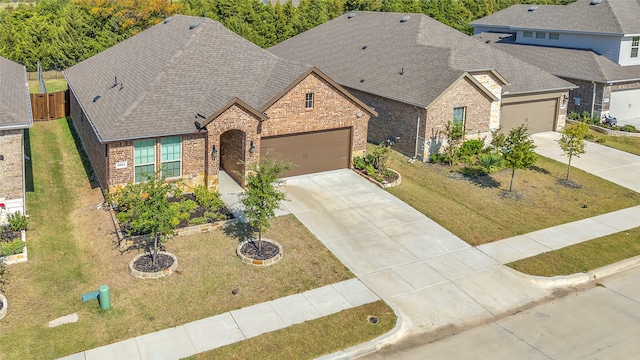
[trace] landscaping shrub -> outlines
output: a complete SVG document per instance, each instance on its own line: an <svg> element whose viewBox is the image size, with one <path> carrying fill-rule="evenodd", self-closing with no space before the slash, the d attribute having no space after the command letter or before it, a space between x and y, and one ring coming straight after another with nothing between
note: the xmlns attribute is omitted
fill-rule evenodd
<svg viewBox="0 0 640 360"><path fill-rule="evenodd" d="M480 154L477 160L477 164L487 173L492 173L498 170L502 167L503 159L499 154L491 153L487 154Z"/></svg>
<svg viewBox="0 0 640 360"><path fill-rule="evenodd" d="M189 225L198 225L205 224L208 220L208 218L203 216L204 217L200 217L189 219L187 221Z"/></svg>
<svg viewBox="0 0 640 360"><path fill-rule="evenodd" d="M19 212L17 212L8 215L8 221L12 230L15 231L27 230L28 222L27 218Z"/></svg>
<svg viewBox="0 0 640 360"><path fill-rule="evenodd" d="M589 141L593 141L595 138L595 136L593 134L589 133L585 135L584 139Z"/></svg>
<svg viewBox="0 0 640 360"><path fill-rule="evenodd" d="M485 175L488 173L482 167L478 166L464 166L458 170L458 172L466 176L480 176Z"/></svg>
<svg viewBox="0 0 640 360"><path fill-rule="evenodd" d="M620 128L620 131L629 132L633 132L633 133L637 132L637 129L632 125L625 125Z"/></svg>
<svg viewBox="0 0 640 360"><path fill-rule="evenodd" d="M206 186L202 185L198 185L194 190L194 195L198 204L206 208L210 211L216 211L222 208L224 204L218 191L212 191L208 190Z"/></svg>
<svg viewBox="0 0 640 360"><path fill-rule="evenodd" d="M446 155L442 153L434 153L430 155L429 160L432 163L444 163L446 159Z"/></svg>
<svg viewBox="0 0 640 360"><path fill-rule="evenodd" d="M180 200L182 201L172 202L170 208L173 210L174 216L172 223L175 223L176 227L181 221L185 221L190 218L190 214L198 208L198 203L192 200Z"/></svg>
<svg viewBox="0 0 640 360"><path fill-rule="evenodd" d="M380 144L375 147L370 154L367 154L364 158L360 157L354 157L354 167L359 170L362 171L379 182L384 181L384 176L390 177L388 176L387 162L391 153L390 147ZM395 175L392 171L391 176Z"/></svg>
<svg viewBox="0 0 640 360"><path fill-rule="evenodd" d="M597 138L596 141L596 143L600 143L601 144L605 142L607 140L604 138Z"/></svg>
<svg viewBox="0 0 640 360"><path fill-rule="evenodd" d="M17 238L12 241L6 242L0 242L0 256L7 256L21 253L25 244L20 238Z"/></svg>
<svg viewBox="0 0 640 360"><path fill-rule="evenodd" d="M458 149L457 156L459 160L464 163L471 163L472 157L481 153L484 147L484 140L473 139L472 140L468 140L463 143Z"/></svg>
<svg viewBox="0 0 640 360"><path fill-rule="evenodd" d="M356 156L354 159L354 167L359 170L365 170L367 164L364 158L362 157Z"/></svg>

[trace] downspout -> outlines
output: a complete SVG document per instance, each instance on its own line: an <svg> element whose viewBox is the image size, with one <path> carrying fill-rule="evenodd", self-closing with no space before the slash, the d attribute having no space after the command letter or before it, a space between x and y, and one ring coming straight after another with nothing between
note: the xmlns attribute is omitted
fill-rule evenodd
<svg viewBox="0 0 640 360"><path fill-rule="evenodd" d="M592 101L591 110L591 116L593 119L594 115L595 103L596 91L597 85L595 81L592 81L593 87Z"/></svg>
<svg viewBox="0 0 640 360"><path fill-rule="evenodd" d="M25 155L26 157L25 148L25 133L29 130L24 128L22 138L21 154L22 158L22 176L23 184L22 188L23 202L22 207L23 205L22 214L24 216L26 216L26 208L27 204L26 199L26 160Z"/></svg>
<svg viewBox="0 0 640 360"><path fill-rule="evenodd" d="M417 159L419 143L419 138L420 118L420 107L419 109L416 105L417 112L416 131L416 139L415 150L413 160Z"/></svg>
<svg viewBox="0 0 640 360"><path fill-rule="evenodd" d="M209 141L208 130L205 134L205 147L204 151L205 151L204 172L204 185L207 189L208 191L209 187L209 156L213 156L211 151L210 153L210 148Z"/></svg>

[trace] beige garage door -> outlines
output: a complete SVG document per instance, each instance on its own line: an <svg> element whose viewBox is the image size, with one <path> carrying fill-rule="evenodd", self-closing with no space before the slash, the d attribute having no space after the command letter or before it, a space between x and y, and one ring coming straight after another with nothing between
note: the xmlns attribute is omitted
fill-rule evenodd
<svg viewBox="0 0 640 360"><path fill-rule="evenodd" d="M551 131L555 130L556 99L542 100L516 102L503 104L501 111L501 119L502 131L506 133L522 124L527 124L529 134L541 132Z"/></svg>
<svg viewBox="0 0 640 360"><path fill-rule="evenodd" d="M350 164L351 128L342 129L262 138L260 153L261 157L269 157L291 162L296 165L289 171L283 174L282 177L299 175L344 168L348 168Z"/></svg>
<svg viewBox="0 0 640 360"><path fill-rule="evenodd" d="M617 120L625 124L627 120L640 119L640 89L633 89L629 90L619 90L611 93L610 104L610 115L618 119Z"/></svg>

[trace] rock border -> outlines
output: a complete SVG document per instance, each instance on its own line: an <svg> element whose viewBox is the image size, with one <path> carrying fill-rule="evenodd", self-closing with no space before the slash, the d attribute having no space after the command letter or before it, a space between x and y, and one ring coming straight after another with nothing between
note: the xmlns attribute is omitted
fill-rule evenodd
<svg viewBox="0 0 640 360"><path fill-rule="evenodd" d="M21 253L0 257L0 261L3 261L6 265L10 265L18 263L20 263L28 261L28 258L26 242L26 231L22 229L21 234L21 238L25 245L22 252Z"/></svg>
<svg viewBox="0 0 640 360"><path fill-rule="evenodd" d="M259 260L250 258L246 256L241 253L241 248L247 243L251 242L253 240L246 240L240 243L237 248L236 251L237 256L245 263L255 266L269 266L273 265L279 261L283 256L283 247L277 242L273 240L269 239L264 239L263 237L262 241L268 242L273 244L277 246L279 250L279 254L272 258L264 260Z"/></svg>
<svg viewBox="0 0 640 360"><path fill-rule="evenodd" d="M0 293L0 303L1 301L3 305L1 309L0 310L0 320L4 318L6 315L8 311L8 304L7 299L4 295Z"/></svg>
<svg viewBox="0 0 640 360"><path fill-rule="evenodd" d="M174 261L172 265L167 269L155 272L145 272L134 269L134 262L138 259L143 256L148 256L148 254L144 253L136 255L130 262L128 266L130 274L136 278L147 279L158 279L164 277L170 276L176 269L178 265L177 257L173 254L168 252L163 251L159 251L158 254L164 254L172 257Z"/></svg>
<svg viewBox="0 0 640 360"><path fill-rule="evenodd" d="M390 168L386 169L389 170L393 172L398 176L397 180L394 181L389 183L381 183L379 182L375 179L367 175L366 174L355 169L352 170L355 171L355 172L377 186L384 189L397 186L401 184L402 177L401 177L400 173Z"/></svg>

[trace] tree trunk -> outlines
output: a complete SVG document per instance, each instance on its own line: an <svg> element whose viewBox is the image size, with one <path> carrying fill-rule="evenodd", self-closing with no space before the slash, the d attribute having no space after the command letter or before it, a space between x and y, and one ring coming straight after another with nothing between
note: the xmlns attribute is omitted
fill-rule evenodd
<svg viewBox="0 0 640 360"><path fill-rule="evenodd" d="M258 248L258 252L261 253L262 251L262 244L261 235L261 231L259 231Z"/></svg>
<svg viewBox="0 0 640 360"><path fill-rule="evenodd" d="M567 177L566 180L568 181L570 177L570 173L571 163L572 156L570 155L569 154L568 165Z"/></svg>
<svg viewBox="0 0 640 360"><path fill-rule="evenodd" d="M155 266L156 266L157 253L158 243L158 234L155 234L154 239L154 246L152 258L152 265Z"/></svg>
<svg viewBox="0 0 640 360"><path fill-rule="evenodd" d="M515 169L512 169L512 174L510 182L510 186L509 191L510 192L512 191L512 187L515 174Z"/></svg>

